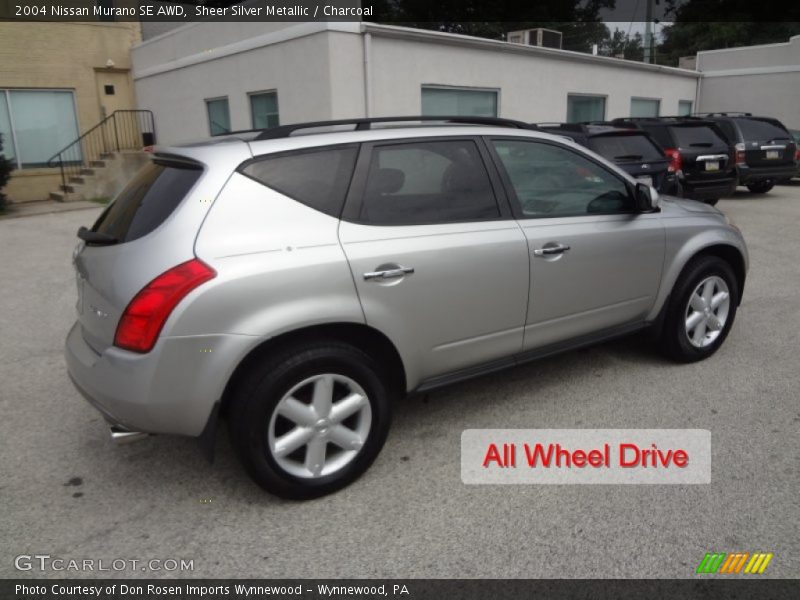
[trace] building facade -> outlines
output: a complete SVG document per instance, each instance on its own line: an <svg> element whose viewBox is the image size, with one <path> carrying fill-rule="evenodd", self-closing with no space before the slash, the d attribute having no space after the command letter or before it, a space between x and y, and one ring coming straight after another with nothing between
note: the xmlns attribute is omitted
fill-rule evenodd
<svg viewBox="0 0 800 600"><path fill-rule="evenodd" d="M782 43L698 52L697 68L702 74L699 99L700 110L707 112L742 111L779 118L788 128L800 129L800 36L793 36L788 43Z"/></svg>
<svg viewBox="0 0 800 600"><path fill-rule="evenodd" d="M106 116L116 110L137 108L131 72L130 50L141 38L139 23L89 22L0 22L0 133L3 137L3 154L14 162L16 168L5 191L13 203L45 199L62 183L57 169L47 168L47 161L56 153Z"/></svg>
<svg viewBox="0 0 800 600"><path fill-rule="evenodd" d="M696 103L698 72L593 55L424 30L366 23L218 23L196 22L165 32L139 44L133 51L133 75L139 108L155 111L160 144L200 138L226 131L266 127L294 122L374 116L459 114L504 117L536 122L600 120L633 115L668 115L692 111Z"/></svg>

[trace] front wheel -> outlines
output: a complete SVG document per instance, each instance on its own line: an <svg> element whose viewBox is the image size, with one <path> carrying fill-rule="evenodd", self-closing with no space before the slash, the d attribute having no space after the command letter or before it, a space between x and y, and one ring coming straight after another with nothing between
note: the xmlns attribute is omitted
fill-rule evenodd
<svg viewBox="0 0 800 600"><path fill-rule="evenodd" d="M775 183L773 180L765 180L747 184L747 187L750 192L757 193L767 193L774 187Z"/></svg>
<svg viewBox="0 0 800 600"><path fill-rule="evenodd" d="M729 332L735 317L739 300L739 287L734 273L729 263L716 256L701 256L693 261L686 267L673 288L660 341L663 351L670 357L679 362L693 362L707 358L719 349Z"/></svg>
<svg viewBox="0 0 800 600"><path fill-rule="evenodd" d="M350 345L332 341L290 348L257 366L238 388L233 397L229 423L233 443L243 464L253 479L270 493L289 499L308 499L328 494L343 488L361 475L373 462L386 440L390 422L390 403L389 394L379 374L381 370L368 355Z"/></svg>

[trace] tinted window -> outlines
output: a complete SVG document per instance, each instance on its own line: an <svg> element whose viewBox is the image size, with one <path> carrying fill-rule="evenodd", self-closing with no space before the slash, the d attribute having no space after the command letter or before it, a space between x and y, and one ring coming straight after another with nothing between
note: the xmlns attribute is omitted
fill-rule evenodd
<svg viewBox="0 0 800 600"><path fill-rule="evenodd" d="M790 139L788 132L778 125L767 120L742 118L737 120L745 141L762 141L762 142L780 139Z"/></svg>
<svg viewBox="0 0 800 600"><path fill-rule="evenodd" d="M371 157L360 215L361 220L379 224L409 224L440 223L492 219L500 216L487 171L474 142L470 141L452 140L413 143L375 147Z"/></svg>
<svg viewBox="0 0 800 600"><path fill-rule="evenodd" d="M728 121L718 121L717 125L728 139L730 143L735 143L739 141L737 133L733 125Z"/></svg>
<svg viewBox="0 0 800 600"><path fill-rule="evenodd" d="M667 127L662 125L651 125L642 127L646 131L651 134L658 144L663 148L674 148L674 142L670 136Z"/></svg>
<svg viewBox="0 0 800 600"><path fill-rule="evenodd" d="M623 180L590 160L572 151L554 145L537 142L510 140L493 141L496 150L504 166L516 194L523 217L584 216L588 214L609 214L633 211L633 201Z"/></svg>
<svg viewBox="0 0 800 600"><path fill-rule="evenodd" d="M699 148L708 147L716 147L727 146L728 142L710 126L706 125L682 125L673 127L673 131L679 147L686 148L695 147Z"/></svg>
<svg viewBox="0 0 800 600"><path fill-rule="evenodd" d="M107 234L122 242L128 242L144 236L151 232L167 219L201 176L202 170L199 166L195 167L176 163L154 161L142 168L101 215L92 230Z"/></svg>
<svg viewBox="0 0 800 600"><path fill-rule="evenodd" d="M655 145L646 135L604 135L590 138L588 144L589 148L608 159L620 162L664 159L664 155L660 148Z"/></svg>
<svg viewBox="0 0 800 600"><path fill-rule="evenodd" d="M357 148L353 146L265 157L248 164L242 169L243 173L269 187L308 206L331 216L339 217L351 179L357 154Z"/></svg>

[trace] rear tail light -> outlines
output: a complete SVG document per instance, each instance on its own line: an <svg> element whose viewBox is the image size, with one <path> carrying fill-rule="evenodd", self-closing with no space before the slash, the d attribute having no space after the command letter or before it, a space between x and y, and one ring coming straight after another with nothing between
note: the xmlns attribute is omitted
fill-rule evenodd
<svg viewBox="0 0 800 600"><path fill-rule="evenodd" d="M798 147L795 152L795 159L796 161L800 161L800 147Z"/></svg>
<svg viewBox="0 0 800 600"><path fill-rule="evenodd" d="M143 288L131 301L125 310L119 322L115 336L114 345L127 350L142 353L148 353L153 347L165 322L173 310L182 299L201 284L215 277L217 272L200 260L192 259L161 274Z"/></svg>
<svg viewBox="0 0 800 600"><path fill-rule="evenodd" d="M745 150L745 145L742 143L736 143L735 146L735 161L737 165L746 165Z"/></svg>
<svg viewBox="0 0 800 600"><path fill-rule="evenodd" d="M670 160L668 167L669 172L675 173L681 170L682 166L682 158L679 150L670 148L665 150L665 154Z"/></svg>

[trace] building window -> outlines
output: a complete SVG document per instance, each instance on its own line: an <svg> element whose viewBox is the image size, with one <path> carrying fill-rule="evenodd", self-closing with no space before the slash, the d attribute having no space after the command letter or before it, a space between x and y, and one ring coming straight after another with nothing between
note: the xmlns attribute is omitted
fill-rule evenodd
<svg viewBox="0 0 800 600"><path fill-rule="evenodd" d="M46 167L49 160L55 154L76 140L78 136L78 130L73 93L69 91L55 90L0 90L0 133L3 137L3 154L16 163L16 168L37 168Z"/></svg>
<svg viewBox="0 0 800 600"><path fill-rule="evenodd" d="M606 96L581 95L577 94L568 94L567 99L567 121L571 123L577 123L591 121L601 121L605 120L606 101Z"/></svg>
<svg viewBox="0 0 800 600"><path fill-rule="evenodd" d="M487 90L460 88L426 87L422 86L421 114L425 116L467 116L498 117L498 92L494 90Z"/></svg>
<svg viewBox="0 0 800 600"><path fill-rule="evenodd" d="M206 104L208 116L210 134L213 136L225 134L231 131L228 101L227 97L206 100Z"/></svg>
<svg viewBox="0 0 800 600"><path fill-rule="evenodd" d="M630 116L635 117L658 117L660 113L660 99L638 98L631 98Z"/></svg>
<svg viewBox="0 0 800 600"><path fill-rule="evenodd" d="M254 93L249 95L250 99L252 126L255 129L266 129L279 126L279 116L277 92Z"/></svg>
<svg viewBox="0 0 800 600"><path fill-rule="evenodd" d="M684 116L691 115L693 108L693 102L688 100L680 100L678 104L678 116Z"/></svg>

